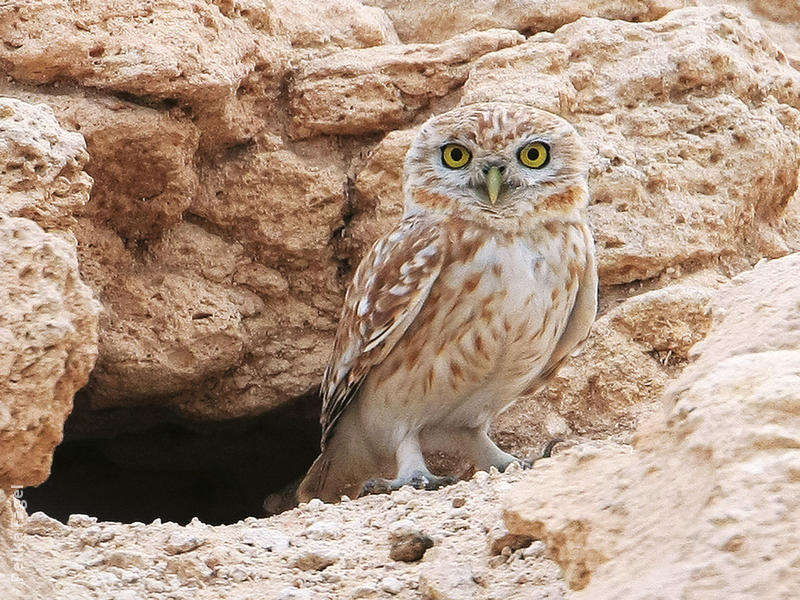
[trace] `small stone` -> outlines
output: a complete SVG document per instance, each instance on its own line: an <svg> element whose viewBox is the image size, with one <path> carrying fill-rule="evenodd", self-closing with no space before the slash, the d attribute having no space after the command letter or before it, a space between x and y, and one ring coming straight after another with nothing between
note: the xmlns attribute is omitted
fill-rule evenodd
<svg viewBox="0 0 800 600"><path fill-rule="evenodd" d="M507 557L502 555L496 555L498 556L493 556L489 558L488 563L490 567L494 568L503 564L507 561Z"/></svg>
<svg viewBox="0 0 800 600"><path fill-rule="evenodd" d="M336 539L342 537L342 530L336 523L328 521L316 521L306 529L305 534L308 537L312 539Z"/></svg>
<svg viewBox="0 0 800 600"><path fill-rule="evenodd" d="M57 520L50 517L42 512L36 511L25 522L25 532L28 534L43 536L60 536L65 535L69 532L69 528Z"/></svg>
<svg viewBox="0 0 800 600"><path fill-rule="evenodd" d="M453 499L452 504L453 508L459 508L463 507L466 503L466 499L463 497L457 497Z"/></svg>
<svg viewBox="0 0 800 600"><path fill-rule="evenodd" d="M473 476L474 481L479 484L485 484L489 479L489 474L485 471L477 471Z"/></svg>
<svg viewBox="0 0 800 600"><path fill-rule="evenodd" d="M279 531L263 528L255 528L246 530L241 537L242 542L248 545L263 549L280 555L289 549L290 543L289 537Z"/></svg>
<svg viewBox="0 0 800 600"><path fill-rule="evenodd" d="M432 539L428 536L420 532L411 533L399 538L395 538L391 545L390 552L390 559L405 562L415 562L421 559L424 555L427 549L431 548L434 544Z"/></svg>
<svg viewBox="0 0 800 600"><path fill-rule="evenodd" d="M399 580L393 577L389 576L390 577L384 577L380 582L380 589L383 591L393 595L399 594L404 588L403 583Z"/></svg>
<svg viewBox="0 0 800 600"><path fill-rule="evenodd" d="M545 543L539 540L534 541L527 547L522 550L522 554L523 558L537 558L543 556L545 553L546 548Z"/></svg>
<svg viewBox="0 0 800 600"><path fill-rule="evenodd" d="M533 538L527 535L515 534L510 533L504 525L497 525L491 529L489 533L490 545L490 550L491 554L496 555L501 554L504 548L509 547L511 552L528 546L532 543Z"/></svg>
<svg viewBox="0 0 800 600"><path fill-rule="evenodd" d="M280 591L278 595L278 600L312 600L313 596L311 590L304 588L288 587Z"/></svg>
<svg viewBox="0 0 800 600"><path fill-rule="evenodd" d="M340 560L341 556L337 550L331 547L318 546L308 548L303 551L291 562L291 566L306 571L320 571L330 566Z"/></svg>
<svg viewBox="0 0 800 600"><path fill-rule="evenodd" d="M412 519L401 519L396 521L389 526L389 532L390 538L401 538L419 532L416 522Z"/></svg>
<svg viewBox="0 0 800 600"><path fill-rule="evenodd" d="M170 535L164 547L167 553L173 555L191 551L199 547L206 542L206 538L187 531L177 531Z"/></svg>
<svg viewBox="0 0 800 600"><path fill-rule="evenodd" d="M376 594L378 590L376 586L372 584L364 584L355 588L352 593L350 597L354 599L371 597Z"/></svg>
<svg viewBox="0 0 800 600"><path fill-rule="evenodd" d="M71 527L88 527L96 523L97 523L97 518L93 517L83 514L74 514L69 516L68 520L67 525Z"/></svg>
<svg viewBox="0 0 800 600"><path fill-rule="evenodd" d="M229 572L229 577L235 581L240 583L248 580L251 576L250 572L240 567L236 567Z"/></svg>
<svg viewBox="0 0 800 600"><path fill-rule="evenodd" d="M321 499L317 498L313 498L307 503L306 508L311 511L316 511L322 508L325 504Z"/></svg>

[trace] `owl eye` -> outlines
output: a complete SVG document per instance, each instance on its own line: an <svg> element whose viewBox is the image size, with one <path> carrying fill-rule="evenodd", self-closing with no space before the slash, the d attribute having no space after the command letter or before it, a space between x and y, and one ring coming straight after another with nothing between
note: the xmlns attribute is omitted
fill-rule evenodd
<svg viewBox="0 0 800 600"><path fill-rule="evenodd" d="M465 167L471 161L471 154L467 148L460 144L450 143L452 144L447 144L442 147L442 161L445 166L452 169L457 169Z"/></svg>
<svg viewBox="0 0 800 600"><path fill-rule="evenodd" d="M541 142L533 142L524 146L518 153L518 159L524 166L536 169L544 167L548 163L550 158L548 145Z"/></svg>

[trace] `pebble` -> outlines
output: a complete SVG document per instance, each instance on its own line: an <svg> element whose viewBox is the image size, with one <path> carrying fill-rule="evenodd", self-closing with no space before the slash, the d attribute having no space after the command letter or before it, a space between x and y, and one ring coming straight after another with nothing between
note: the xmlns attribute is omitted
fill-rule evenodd
<svg viewBox="0 0 800 600"><path fill-rule="evenodd" d="M30 534L44 536L60 536L69 533L69 528L57 520L47 516L44 512L36 511L25 522L25 533Z"/></svg>
<svg viewBox="0 0 800 600"><path fill-rule="evenodd" d="M428 536L421 532L413 532L400 537L395 537L390 549L390 559L405 562L415 562L421 559L424 555L426 551L434 545L433 540Z"/></svg>
<svg viewBox="0 0 800 600"><path fill-rule="evenodd" d="M354 599L362 598L366 598L375 595L378 591L377 587L372 584L363 584L356 587L353 591L350 597Z"/></svg>
<svg viewBox="0 0 800 600"><path fill-rule="evenodd" d="M341 554L337 549L327 546L307 547L291 561L290 566L306 571L316 571L323 570L341 559Z"/></svg>
<svg viewBox="0 0 800 600"><path fill-rule="evenodd" d="M290 545L290 538L281 532L275 530L263 528L254 528L246 530L242 535L241 539L243 543L252 546L276 553L281 554L288 550Z"/></svg>
<svg viewBox="0 0 800 600"><path fill-rule="evenodd" d="M342 537L342 531L339 525L330 521L316 521L307 528L305 532L306 536L312 539L337 539Z"/></svg>
<svg viewBox="0 0 800 600"><path fill-rule="evenodd" d="M170 535L164 547L167 553L173 555L191 551L199 547L207 541L205 537L186 531L176 531Z"/></svg>
<svg viewBox="0 0 800 600"><path fill-rule="evenodd" d="M307 503L306 508L310 511L317 511L322 508L325 504L321 499L317 498L313 498Z"/></svg>
<svg viewBox="0 0 800 600"><path fill-rule="evenodd" d="M534 541L527 547L522 550L522 556L525 558L537 558L543 556L545 553L546 548L545 543L539 540Z"/></svg>
<svg viewBox="0 0 800 600"><path fill-rule="evenodd" d="M280 591L278 595L278 600L312 600L313 596L311 590L304 588L288 587Z"/></svg>
<svg viewBox="0 0 800 600"><path fill-rule="evenodd" d="M97 523L97 518L93 517L83 514L71 514L68 519L67 525L71 527L87 527L96 523Z"/></svg>
<svg viewBox="0 0 800 600"><path fill-rule="evenodd" d="M395 595L399 593L404 589L404 585L401 581L394 577L388 576L390 577L384 577L380 582L380 588L381 590L390 594Z"/></svg>
<svg viewBox="0 0 800 600"><path fill-rule="evenodd" d="M485 471L477 471L473 476L473 480L479 484L484 484L489 481L490 474Z"/></svg>
<svg viewBox="0 0 800 600"><path fill-rule="evenodd" d="M389 532L390 538L398 538L420 532L416 523L413 519L400 519L389 525Z"/></svg>

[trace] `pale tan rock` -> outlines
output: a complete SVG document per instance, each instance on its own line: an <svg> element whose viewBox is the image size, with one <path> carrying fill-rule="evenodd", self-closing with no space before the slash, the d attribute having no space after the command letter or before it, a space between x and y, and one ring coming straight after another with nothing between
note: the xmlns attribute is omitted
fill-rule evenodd
<svg viewBox="0 0 800 600"><path fill-rule="evenodd" d="M6 73L16 81L34 84L55 84L66 80L165 109L181 104L190 105L210 144L234 144L248 138L263 125L263 120L253 120L250 92L254 86L277 96L285 42L272 43L270 39L252 30L242 18L231 19L222 14L214 3L198 3L187 0L143 0L77 4L61 0L6 3L0 10L0 36L5 42L0 51L0 59L8 66Z"/></svg>
<svg viewBox="0 0 800 600"><path fill-rule="evenodd" d="M474 60L485 54L520 43L525 39L517 32L497 29L488 31L463 34L440 44L397 45L358 50L345 50L332 55L313 60L302 66L293 74L289 92L289 109L292 117L292 137L302 138L320 134L343 134L352 135L391 130L412 120L417 113L429 105L433 99L443 97L464 83Z"/></svg>
<svg viewBox="0 0 800 600"><path fill-rule="evenodd" d="M665 394L670 406L668 420L659 419L640 429L634 451L604 443L574 447L553 460L539 463L520 486L509 495L505 517L510 532L544 539L550 555L561 564L567 582L585 598L641 598L657 592L660 597L742 597L789 598L800 583L796 568L800 513L796 504L784 501L800 494L796 449L800 444L800 354L798 340L800 317L800 280L786 276L800 271L800 254L793 254L740 275L715 295L712 308L715 320L705 342L699 346L700 357Z"/></svg>
<svg viewBox="0 0 800 600"><path fill-rule="evenodd" d="M0 220L0 345L0 464L0 488L7 490L12 486L38 485L48 477L54 447L61 441L63 424L71 410L73 396L86 382L97 355L97 318L100 307L80 278L74 238L67 229L74 221L71 212L86 202L92 180L81 170L88 158L82 136L62 130L48 107L4 98L0 102Z"/></svg>
<svg viewBox="0 0 800 600"><path fill-rule="evenodd" d="M89 158L83 137L79 134L66 131L60 126L49 106L41 104L33 105L11 98L0 98L0 194L2 201L0 212L10 215L32 219L45 228L66 229L74 223L74 212L87 201L93 181L83 170Z"/></svg>
<svg viewBox="0 0 800 600"><path fill-rule="evenodd" d="M599 17L639 22L658 19L671 10L682 7L687 3L680 0L629 1L621 0L604 0L593 2L566 0L523 2L512 0L482 1L467 3L450 0L425 1L410 3L399 0L365 0L365 4L383 8L392 20L399 36L405 43L420 42L439 42L472 29L483 30L494 28L516 29L528 36L540 31L553 31L582 17Z"/></svg>
<svg viewBox="0 0 800 600"><path fill-rule="evenodd" d="M320 1L308 0L270 0L266 2L253 0L236 1L236 11L258 27L276 36L289 37L293 49L312 48L330 52L336 49L369 47L400 43L390 18L381 9L367 6L355 0Z"/></svg>
<svg viewBox="0 0 800 600"><path fill-rule="evenodd" d="M0 412L0 487L7 489L12 485L38 485L49 476L52 453L62 438L62 426L72 408L73 395L86 382L97 355L97 317L100 307L80 279L74 246L57 234L48 234L30 220L5 216L0 213L0 253L4 258L0 273L0 348L0 395L3 399Z"/></svg>
<svg viewBox="0 0 800 600"><path fill-rule="evenodd" d="M795 68L800 67L800 32L797 27L800 22L800 13L796 4L785 2L774 2L762 0L698 0L697 4L710 5L726 4L735 6L748 16L758 20L771 39L781 47Z"/></svg>

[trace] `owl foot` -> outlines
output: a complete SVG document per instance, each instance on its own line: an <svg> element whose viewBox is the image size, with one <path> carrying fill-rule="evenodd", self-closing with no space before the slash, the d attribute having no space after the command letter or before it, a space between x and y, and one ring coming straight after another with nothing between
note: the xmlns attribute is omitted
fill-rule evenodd
<svg viewBox="0 0 800 600"><path fill-rule="evenodd" d="M360 496L376 494L387 494L397 490L406 485L422 490L435 490L456 483L458 478L450 476L439 476L428 473L418 472L414 472L410 477L400 478L389 480L381 478L377 478L367 481L363 487Z"/></svg>
<svg viewBox="0 0 800 600"><path fill-rule="evenodd" d="M545 458L551 458L554 448L559 444L564 443L563 439L558 438L550 441L546 444L540 456L526 459L518 459L523 469L527 469L532 468L535 462Z"/></svg>

